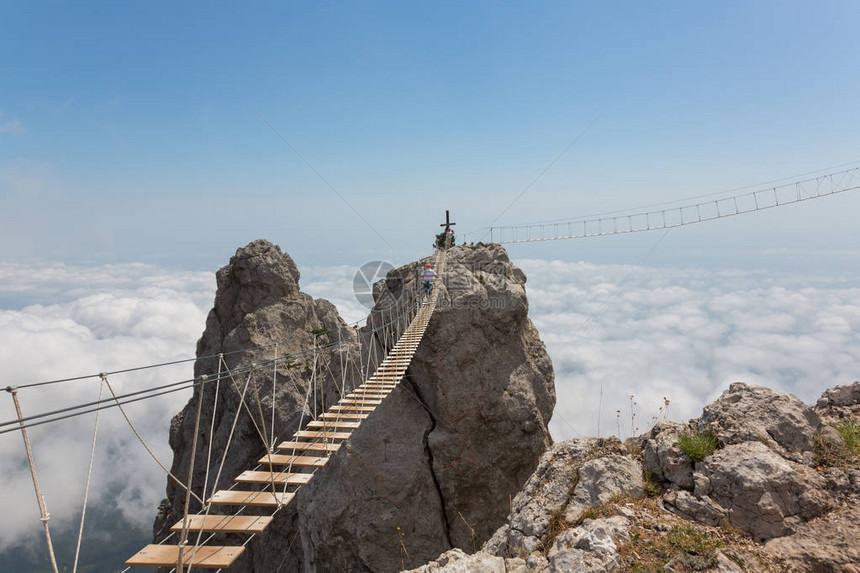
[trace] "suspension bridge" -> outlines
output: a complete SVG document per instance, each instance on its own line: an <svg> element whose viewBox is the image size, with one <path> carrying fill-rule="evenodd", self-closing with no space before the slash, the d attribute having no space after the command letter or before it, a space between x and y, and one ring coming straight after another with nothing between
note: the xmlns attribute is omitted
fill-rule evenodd
<svg viewBox="0 0 860 573"><path fill-rule="evenodd" d="M186 500L186 515L169 529L181 535L178 544L150 544L126 561L129 566L175 567L180 573L185 566L218 569L229 567L244 552L244 546L187 545L188 533L233 533L256 534L263 532L280 509L291 501L299 488L307 484L349 437L401 381L422 339L436 306L439 289L434 289L418 306L408 326L371 376L301 430L296 431L291 439L278 444L274 451L270 448L259 460L256 468L242 472L234 480L236 484L257 484L263 487L260 491L230 489L216 491L206 502L204 512L196 515L188 515L190 488ZM271 508L271 515L249 514L210 515L210 509L215 505L243 508ZM439 249L436 258L436 267L441 275L445 266L445 249ZM200 427L195 427L195 439ZM247 382L242 394L247 391Z"/></svg>
<svg viewBox="0 0 860 573"><path fill-rule="evenodd" d="M317 409L323 387L317 378L316 360L320 353L345 348L357 340L343 340L279 356L266 360L228 368L224 354L76 377L6 387L14 403L17 418L0 423L0 434L19 433L23 439L52 568L59 571L51 540L48 507L40 489L28 428L95 413L95 427L78 544L80 550L100 410L117 407L141 445L185 496L182 518L169 525L170 533L159 542L145 546L127 560L125 571L137 566L170 568L181 573L197 568L225 570L241 556L249 542L271 525L276 515L292 502L299 490L317 477L335 455L392 391L399 387L433 316L440 290L436 287L425 297L417 280L411 291L402 293L378 321L371 320L359 334L359 376L342 376L336 403ZM860 188L860 167L772 188L655 210L595 218L552 221L525 225L486 227L480 232L496 243L538 242L632 233L685 226L812 200ZM174 475L156 458L123 407L131 403L191 389L195 392L196 416L188 477ZM273 386L279 381L278 367L290 367L303 358L315 364L306 386L298 427L287 440L276 442L274 389L269 427L252 375L272 369ZM215 391L215 404L222 381L240 397L221 464L206 463L202 496L196 495L192 481L199 436L204 433L200 424L203 393ZM30 388L94 378L101 380L98 400L28 416L23 415L18 393ZM118 395L110 383L112 377L146 368L158 368L203 359L217 359L217 371L195 377ZM216 490L239 415L244 412L250 417L263 445L256 464L234 476L232 486ZM447 245L443 243L432 257L440 279L444 281ZM244 535L246 541L235 546L214 543L223 534ZM443 241L449 239L452 224L447 214ZM200 509L191 514L192 497ZM106 388L110 396L102 397Z"/></svg>
<svg viewBox="0 0 860 573"><path fill-rule="evenodd" d="M481 239L488 238L491 243L509 244L576 239L625 234L681 227L790 205L858 189L860 185L860 167L854 168L769 188L659 209L601 217L557 220L523 225L501 226L491 226L473 232Z"/></svg>

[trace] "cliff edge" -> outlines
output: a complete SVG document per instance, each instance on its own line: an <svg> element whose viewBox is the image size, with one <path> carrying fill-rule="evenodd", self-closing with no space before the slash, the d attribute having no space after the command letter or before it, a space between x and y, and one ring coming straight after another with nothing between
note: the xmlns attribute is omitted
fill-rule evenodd
<svg viewBox="0 0 860 573"><path fill-rule="evenodd" d="M441 300L403 381L288 505L276 515L271 527L250 542L232 571L394 571L420 565L455 546L473 552L503 523L509 502L532 473L551 442L547 426L555 404L552 364L528 313L524 273L514 266L501 246L455 247L448 251L446 273L438 283ZM315 329L348 341L352 335L329 302L313 299L298 289L298 271L288 256L266 241L256 241L236 253L229 265L218 272L218 292L197 352L200 357L259 345L266 349L231 353L231 367L270 355L276 341L281 353L311 346ZM277 368L276 377L295 384L277 384L275 433L282 438L295 430L302 407L296 388L307 387L302 369ZM221 486L225 486L265 452L253 423L241 416L236 431L243 441L229 449ZM176 475L187 475L197 394L173 421L171 437ZM216 436L211 457L222 456L226 432L239 403L236 391L227 391L215 417ZM386 280L391 295L414 287L423 260L393 270ZM169 483L170 510L156 520L156 536L181 516L184 493ZM329 358L327 366L338 380L340 372L356 370L357 351ZM265 412L271 408L272 372L261 373L256 388ZM212 397L205 392L201 429L212 423ZM334 382L322 393L327 405L339 396ZM212 371L217 364L211 358L199 361L199 372ZM385 309L382 298L369 319L369 325ZM211 454L203 444L197 452L198 460ZM195 471L195 492L204 478ZM378 338L373 344L390 345L393 341ZM201 432L199 443L206 444L209 432Z"/></svg>
<svg viewBox="0 0 860 573"><path fill-rule="evenodd" d="M509 515L482 550L469 555L455 548L412 573L450 573L471 571L537 573L630 571L801 572L860 573L860 381L828 389L814 406L765 387L734 383L697 418L685 423L660 422L644 436L627 440L585 438L558 443L544 455L539 466L512 503Z"/></svg>

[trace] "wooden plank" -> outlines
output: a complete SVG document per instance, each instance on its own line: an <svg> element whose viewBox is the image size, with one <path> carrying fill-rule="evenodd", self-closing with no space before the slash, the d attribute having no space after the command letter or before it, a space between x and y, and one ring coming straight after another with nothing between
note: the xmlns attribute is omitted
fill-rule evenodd
<svg viewBox="0 0 860 573"><path fill-rule="evenodd" d="M356 429L360 427L361 422L338 420L334 421L324 420L318 420L316 421L312 421L307 424L307 428L335 428Z"/></svg>
<svg viewBox="0 0 860 573"><path fill-rule="evenodd" d="M338 405L360 405L371 406L380 405L383 401L376 399L358 399L346 398L339 400Z"/></svg>
<svg viewBox="0 0 860 573"><path fill-rule="evenodd" d="M235 515L189 515L187 530L197 532L201 531L208 532L237 533L261 533L271 522L273 518L269 516ZM171 527L171 531L183 531L183 520L181 520Z"/></svg>
<svg viewBox="0 0 860 573"><path fill-rule="evenodd" d="M390 392L386 391L364 390L358 390L348 395L344 398L369 399L384 399Z"/></svg>
<svg viewBox="0 0 860 573"><path fill-rule="evenodd" d="M244 546L201 546L196 548L192 546L186 546L183 551L183 564L192 565L197 568L207 568L214 569L230 567L244 550ZM129 566L170 567L176 566L179 556L179 545L148 545L141 550L124 563Z"/></svg>
<svg viewBox="0 0 860 573"><path fill-rule="evenodd" d="M326 440L324 439L335 440L345 440L349 438L352 432L312 431L297 431L294 435L295 438L315 439Z"/></svg>
<svg viewBox="0 0 860 573"><path fill-rule="evenodd" d="M275 507L279 504L288 504L292 499L295 494L288 492L278 492L274 494L271 492L259 492L232 490L221 490L214 493L208 501L214 505L260 506Z"/></svg>
<svg viewBox="0 0 860 573"><path fill-rule="evenodd" d="M329 411L336 412L365 412L369 413L375 411L375 407L373 406L350 405L346 405L342 406L337 405L331 407Z"/></svg>
<svg viewBox="0 0 860 573"><path fill-rule="evenodd" d="M341 412L335 412L333 413L327 412L320 415L320 419L338 420L336 419L362 420L368 418L368 414L345 413Z"/></svg>
<svg viewBox="0 0 860 573"><path fill-rule="evenodd" d="M299 467L322 467L327 463L330 458L324 457L307 456L284 454L272 454L270 455L265 455L257 462L261 464L278 465L291 465Z"/></svg>
<svg viewBox="0 0 860 573"><path fill-rule="evenodd" d="M304 485L308 483L314 474L306 473L296 473L280 472L258 471L248 470L243 472L233 480L239 483L252 483L285 485Z"/></svg>
<svg viewBox="0 0 860 573"><path fill-rule="evenodd" d="M327 452L335 452L339 449L341 445L340 443L323 442L318 443L298 441L285 441L280 443L277 447L280 450L291 451L304 451Z"/></svg>

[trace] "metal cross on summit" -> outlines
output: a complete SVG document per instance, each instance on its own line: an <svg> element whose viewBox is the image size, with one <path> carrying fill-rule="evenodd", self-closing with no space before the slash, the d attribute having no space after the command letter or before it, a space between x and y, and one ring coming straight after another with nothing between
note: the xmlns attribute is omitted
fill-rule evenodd
<svg viewBox="0 0 860 573"><path fill-rule="evenodd" d="M440 226L445 227L445 231L446 235L450 230L450 227L456 224L457 223L450 222L449 210L446 210L446 222L442 224L440 224Z"/></svg>

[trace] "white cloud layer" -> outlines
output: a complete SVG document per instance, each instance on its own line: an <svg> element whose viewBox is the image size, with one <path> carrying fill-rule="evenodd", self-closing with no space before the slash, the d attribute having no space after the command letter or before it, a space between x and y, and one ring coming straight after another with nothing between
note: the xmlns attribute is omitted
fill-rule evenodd
<svg viewBox="0 0 860 573"><path fill-rule="evenodd" d="M826 387L860 378L860 291L850 279L742 271L645 268L538 260L516 261L527 274L531 316L547 346L555 367L558 403L551 427L555 440L598 433L598 415L601 435L630 435L632 425L644 432L657 415L678 419L694 417L733 380L764 384L813 402ZM211 272L168 271L144 264L85 266L0 264L0 363L4 364L3 386L192 357L214 295L214 278ZM90 502L115 503L129 521L148 529L165 486L165 477L132 434L117 410L102 412ZM95 418L87 416L31 430L40 479L53 520L63 524L80 510ZM0 434L0 504L6 513L0 523L0 550L39 535L38 512L19 434ZM172 462L167 437L170 418L183 407L190 393L185 392L132 404L127 409L138 429L165 464ZM353 267L302 267L302 289L335 303L347 321L361 320L367 312L352 296ZM20 392L25 415L98 398L98 378ZM191 363L111 378L118 393L191 377ZM8 396L0 402L0 421L15 417ZM632 421L630 394L635 395Z"/></svg>
<svg viewBox="0 0 860 573"><path fill-rule="evenodd" d="M603 436L620 433L623 438L645 431L658 416L666 416L665 398L669 400L668 417L683 420L696 416L734 380L763 385L795 394L809 403L815 401L825 388L860 379L860 291L851 280L835 277L749 271L710 271L698 269L667 269L536 260L518 262L529 277L530 314L546 344L555 366L558 402L551 428L555 440L599 433Z"/></svg>
<svg viewBox="0 0 860 573"><path fill-rule="evenodd" d="M8 310L0 310L0 363L4 364L3 387L192 357L215 292L212 273L167 272L148 265L113 265L89 268L58 265L19 265L0 262L0 298ZM89 503L115 503L128 521L149 529L157 502L164 496L165 478L137 440L117 410L102 410ZM95 417L90 415L30 429L39 478L55 526L63 526L81 507ZM4 484L0 497L5 516L0 522L0 550L26 540L39 533L38 510L19 433L0 434L0 479ZM166 438L170 419L188 399L190 390L126 406L130 417L162 462L169 466L172 457ZM24 416L98 399L99 378L88 379L19 391ZM181 365L109 377L117 394L191 377L191 362ZM15 414L8 393L0 403L0 422L14 419Z"/></svg>

